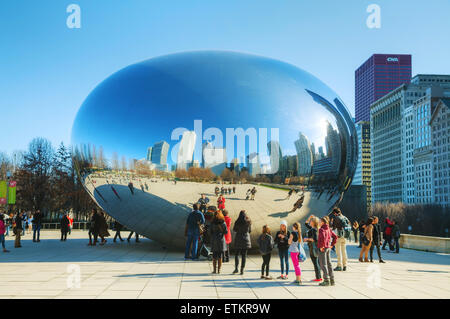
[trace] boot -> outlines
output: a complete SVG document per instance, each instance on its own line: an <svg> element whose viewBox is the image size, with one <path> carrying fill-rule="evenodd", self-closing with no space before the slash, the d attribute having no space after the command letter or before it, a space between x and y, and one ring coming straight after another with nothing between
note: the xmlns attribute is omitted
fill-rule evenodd
<svg viewBox="0 0 450 319"><path fill-rule="evenodd" d="M218 259L218 264L217 273L220 274L220 272L222 264L222 259Z"/></svg>
<svg viewBox="0 0 450 319"><path fill-rule="evenodd" d="M215 259L213 259L213 272L211 273L215 274L216 272L217 264L217 260Z"/></svg>
<svg viewBox="0 0 450 319"><path fill-rule="evenodd" d="M359 262L363 262L363 258L361 256L359 259Z"/></svg>
<svg viewBox="0 0 450 319"><path fill-rule="evenodd" d="M244 273L244 268L241 268L240 275L243 275Z"/></svg>
<svg viewBox="0 0 450 319"><path fill-rule="evenodd" d="M330 286L330 281L327 279L325 279L321 284L320 282L319 286Z"/></svg>
<svg viewBox="0 0 450 319"><path fill-rule="evenodd" d="M365 258L364 261L365 262L369 262L369 259Z"/></svg>

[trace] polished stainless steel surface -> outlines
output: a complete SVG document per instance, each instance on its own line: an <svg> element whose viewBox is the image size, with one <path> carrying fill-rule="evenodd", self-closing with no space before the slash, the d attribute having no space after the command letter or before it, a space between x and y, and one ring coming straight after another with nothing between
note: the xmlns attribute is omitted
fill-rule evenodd
<svg viewBox="0 0 450 319"><path fill-rule="evenodd" d="M275 230L283 219L291 223L304 219L310 214L325 215L339 201L351 182L356 165L357 153L356 133L350 114L338 96L322 82L310 74L290 64L263 57L232 52L200 51L174 54L155 58L129 66L112 75L95 88L82 105L75 120L72 132L72 142L77 170L83 178L85 187L100 207L129 228L145 236L169 246L182 247L184 243L184 226L188 214L203 192L210 200L210 205L216 205L215 187L235 187L234 193L224 195L226 208L234 221L242 209L246 210L253 222L252 241L256 239L263 225L267 224ZM247 199L247 191L253 187L257 190L255 200ZM291 197L284 188L296 188ZM219 185L224 180L235 184Z"/></svg>

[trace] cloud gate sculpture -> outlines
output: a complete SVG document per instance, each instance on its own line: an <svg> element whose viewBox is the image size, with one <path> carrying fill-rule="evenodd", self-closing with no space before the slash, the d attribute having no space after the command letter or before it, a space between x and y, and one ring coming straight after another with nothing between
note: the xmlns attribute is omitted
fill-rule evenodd
<svg viewBox="0 0 450 319"><path fill-rule="evenodd" d="M193 204L205 193L211 206L217 206L217 192L224 193L226 209L234 222L241 210L246 210L253 223L252 237L253 245L265 224L277 229L281 220L287 220L289 224L303 220L310 214L325 215L339 202L351 183L357 160L357 138L352 118L343 103L333 91L312 75L292 65L272 59L240 53L215 51L200 51L172 54L147 60L127 67L110 76L95 88L85 100L76 117L72 131L73 158L86 190L103 210L128 228L151 239L173 247L184 247L184 224ZM254 188L256 192L253 201L248 191Z"/></svg>

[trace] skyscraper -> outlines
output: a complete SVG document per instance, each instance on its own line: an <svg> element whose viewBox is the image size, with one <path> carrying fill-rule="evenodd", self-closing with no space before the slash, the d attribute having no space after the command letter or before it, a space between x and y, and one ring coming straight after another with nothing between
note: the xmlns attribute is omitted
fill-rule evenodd
<svg viewBox="0 0 450 319"><path fill-rule="evenodd" d="M309 176L311 173L314 160L312 150L307 137L300 132L299 135L299 139L294 142L296 148L297 156L297 166L298 164L297 173L300 176Z"/></svg>
<svg viewBox="0 0 450 319"><path fill-rule="evenodd" d="M148 147L147 152L146 160L149 161L151 161L152 149L153 149L152 147Z"/></svg>
<svg viewBox="0 0 450 319"><path fill-rule="evenodd" d="M416 75L409 84L404 84L394 90L371 105L371 119L370 124L371 144L372 202L394 202L419 203L429 203L432 198L431 188L433 184L431 169L434 161L431 146L429 122L433 108L439 99L432 92L438 93L435 87L450 88L450 75Z"/></svg>
<svg viewBox="0 0 450 319"><path fill-rule="evenodd" d="M356 117L355 122L364 121L370 121L370 105L396 88L403 84L410 83L412 71L411 64L411 55L395 54L374 54L359 67L355 72L355 113Z"/></svg>
<svg viewBox="0 0 450 319"><path fill-rule="evenodd" d="M357 165L352 184L355 185L366 185L367 205L369 208L371 205L371 162L370 139L370 122L361 121L356 124L356 128L358 140L358 150L359 148Z"/></svg>
<svg viewBox="0 0 450 319"><path fill-rule="evenodd" d="M267 170L269 174L276 174L281 172L282 170L282 151L280 145L278 141L269 141L267 145L270 158L270 171L268 168Z"/></svg>
<svg viewBox="0 0 450 319"><path fill-rule="evenodd" d="M196 138L196 133L193 131L185 131L182 136L182 138L179 144L179 148L177 158L177 170L183 169L186 170L192 165L195 146Z"/></svg>
<svg viewBox="0 0 450 319"><path fill-rule="evenodd" d="M252 153L247 156L247 168L250 176L255 177L259 174L261 174L261 167L259 158L259 154L255 153Z"/></svg>
<svg viewBox="0 0 450 319"><path fill-rule="evenodd" d="M167 163L167 157L169 149L169 145L168 143L164 141L160 141L160 142L155 143L153 147L148 150L152 149L151 154L151 159L150 159L152 163L162 165L166 165Z"/></svg>

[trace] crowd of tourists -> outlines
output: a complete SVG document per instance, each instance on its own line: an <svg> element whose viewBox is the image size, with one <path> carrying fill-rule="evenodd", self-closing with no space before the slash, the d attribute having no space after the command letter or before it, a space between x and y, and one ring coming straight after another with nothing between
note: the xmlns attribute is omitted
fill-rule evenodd
<svg viewBox="0 0 450 319"><path fill-rule="evenodd" d="M263 226L257 240L258 250L262 257L261 274L261 279L271 280L270 271L270 263L273 250L277 248L281 266L279 279L288 280L290 264L294 267L295 284L302 285L302 277L301 264L309 258L314 268L315 278L311 281L318 282L320 286L331 286L335 285L334 271L347 271L347 245L353 232L356 241L361 241L360 262L373 262L373 251L376 246L380 264L384 263L380 249L382 235L389 245L392 239L398 253L398 238L400 234L395 222L387 220L385 230L381 232L377 217L371 217L365 222L351 224L348 218L344 216L339 208L334 208L329 216L320 217L312 215L306 219L304 233L300 223L296 222L291 225L283 220L274 236L268 225ZM252 232L252 223L245 210L240 211L239 215L233 226L227 210L224 205L216 208L206 207L210 201L203 193L198 202L194 204L192 212L188 215L185 228L186 243L185 250L185 259L199 260L200 256L212 257L213 274L221 273L223 263L229 262L231 245L234 253L234 269L233 274L244 274L248 251L252 248L250 233ZM336 251L337 261L336 267L332 268L331 255L332 250ZM305 254L304 243L309 247L309 257ZM205 247L205 242L209 243L210 251ZM370 261L367 257L370 252ZM234 232L233 238L230 232Z"/></svg>

